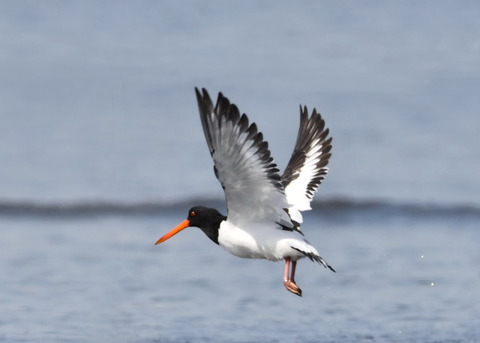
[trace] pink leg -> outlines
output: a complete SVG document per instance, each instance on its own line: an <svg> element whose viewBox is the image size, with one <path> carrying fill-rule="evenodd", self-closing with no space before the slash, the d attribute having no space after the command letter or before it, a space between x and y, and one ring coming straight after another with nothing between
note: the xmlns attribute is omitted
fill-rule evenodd
<svg viewBox="0 0 480 343"><path fill-rule="evenodd" d="M285 265L284 278L284 282L287 282L289 280L290 266L290 259L285 259Z"/></svg>
<svg viewBox="0 0 480 343"><path fill-rule="evenodd" d="M292 264L291 276L289 275L290 273L290 265L291 259L287 258L286 257L285 262L284 280L283 282L286 289L291 292L299 296L303 295L301 290L296 284L294 280L294 276L296 267L296 261L293 261Z"/></svg>
<svg viewBox="0 0 480 343"><path fill-rule="evenodd" d="M296 282L294 280L296 267L297 263L297 261L293 261L292 264L291 274L290 279L292 282Z"/></svg>

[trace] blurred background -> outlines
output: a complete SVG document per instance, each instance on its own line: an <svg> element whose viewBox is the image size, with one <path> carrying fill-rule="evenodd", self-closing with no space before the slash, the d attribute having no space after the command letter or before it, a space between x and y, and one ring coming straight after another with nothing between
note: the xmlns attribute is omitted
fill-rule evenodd
<svg viewBox="0 0 480 343"><path fill-rule="evenodd" d="M159 201L163 202L195 196L221 196L221 190L211 172L211 163L200 126L193 87L206 87L214 98L220 90L256 123L265 134L277 162L282 170L290 156L298 125L299 104L317 108L324 116L335 142L330 175L321 190L322 195L361 198L378 198L418 203L431 202L480 204L480 163L477 138L480 79L478 6L448 2L356 3L262 1L246 4L219 1L174 3L149 1L133 2L28 2L4 1L1 5L1 52L0 197L4 200L28 200L56 202L87 200Z"/></svg>
<svg viewBox="0 0 480 343"><path fill-rule="evenodd" d="M48 1L0 1L0 271L6 280L0 287L3 306L0 322L0 341L141 341L150 342L225 341L231 331L239 341L442 341L474 341L480 338L476 324L464 324L478 314L470 299L479 288L480 161L478 136L480 97L480 5L476 2L429 1L345 2L313 1ZM304 294L322 294L322 304L309 310L312 318L322 318L327 312L336 319L321 323L297 321L297 331L286 331L285 305L293 318L301 318L306 308L281 288L281 265L232 259L195 230L164 247L153 247L153 243L199 202L225 208L222 190L214 176L198 115L194 87L207 87L213 99L220 90L259 126L281 171L289 160L298 128L300 104L321 112L334 139L329 174L316 195L317 201L304 230L338 272L334 279L316 266L304 263ZM221 279L235 268L247 268L237 274L261 275L272 285L257 280L256 295L244 284ZM435 288L436 280L457 267L456 278L444 280L444 288L428 299L414 290ZM372 289L368 275L386 278L375 298L366 300L365 293ZM420 311L413 304L421 304L426 315L409 331L408 321ZM401 274L409 281L406 294L394 293ZM371 307L378 294L394 307ZM460 303L454 317L437 318L439 313L446 313ZM221 293L224 307L211 307ZM345 304L341 294L329 296L327 291L351 295ZM197 275L189 282L179 282L190 273ZM401 255L408 263L391 265ZM424 266L426 251L435 256ZM166 287L177 296L164 298ZM225 288L232 290L237 297L234 303ZM199 311L190 310L180 310L187 303ZM410 268L425 271L412 276ZM417 293L408 304L401 302ZM124 299L121 306L111 298Z"/></svg>

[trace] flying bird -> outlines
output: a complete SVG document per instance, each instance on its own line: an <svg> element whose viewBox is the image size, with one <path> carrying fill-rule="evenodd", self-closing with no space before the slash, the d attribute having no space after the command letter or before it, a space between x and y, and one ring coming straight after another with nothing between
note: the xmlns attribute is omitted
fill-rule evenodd
<svg viewBox="0 0 480 343"><path fill-rule="evenodd" d="M274 261L285 261L283 284L288 291L300 296L302 292L295 281L296 262L305 257L335 272L333 268L320 256L315 247L308 242L300 228L303 221L301 211L311 210L310 203L315 193L328 171L328 163L331 156L332 140L321 116L314 108L310 116L306 106L300 106L300 125L293 153L282 176L273 160L268 145L254 123L250 124L248 117L244 114L240 115L239 109L219 92L215 106L206 89L195 89L202 126L208 147L214 162L214 171L224 190L227 206L227 216L214 209L201 206L192 207L188 212L188 218L158 240L155 244L161 243L188 227L198 227L215 243L234 255L242 258L263 259Z"/></svg>

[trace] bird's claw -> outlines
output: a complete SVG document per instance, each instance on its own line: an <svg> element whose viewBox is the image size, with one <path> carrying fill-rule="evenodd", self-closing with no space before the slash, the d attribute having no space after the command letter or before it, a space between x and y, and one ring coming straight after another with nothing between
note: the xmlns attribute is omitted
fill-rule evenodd
<svg viewBox="0 0 480 343"><path fill-rule="evenodd" d="M298 286L293 280L287 279L289 280L284 280L284 285L287 290L301 297L302 295L302 291Z"/></svg>

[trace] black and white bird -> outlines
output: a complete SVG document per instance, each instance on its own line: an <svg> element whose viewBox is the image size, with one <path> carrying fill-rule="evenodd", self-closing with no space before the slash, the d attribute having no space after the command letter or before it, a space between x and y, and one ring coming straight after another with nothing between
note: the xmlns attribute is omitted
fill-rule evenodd
<svg viewBox="0 0 480 343"><path fill-rule="evenodd" d="M249 124L248 117L244 114L240 115L238 108L219 92L215 107L207 91L195 88L201 120L209 150L214 162L214 171L224 190L227 204L227 217L215 209L199 206L192 207L188 213L188 218L158 240L156 244L161 243L188 227L198 227L214 242L232 254L241 258L264 259L275 261L285 261L285 266L283 283L287 290L301 297L302 292L295 282L295 273L297 261L305 257L335 271L319 254L314 246L309 243L300 229L303 220L301 212L311 209L310 203L316 190L328 172L328 163L331 156L332 140L320 114L314 108L310 117L306 107L300 107L300 125L293 153L284 172L281 176L268 148L268 143L264 140L255 123Z"/></svg>

